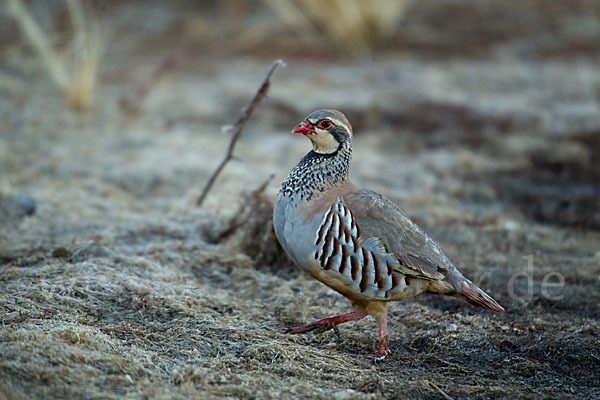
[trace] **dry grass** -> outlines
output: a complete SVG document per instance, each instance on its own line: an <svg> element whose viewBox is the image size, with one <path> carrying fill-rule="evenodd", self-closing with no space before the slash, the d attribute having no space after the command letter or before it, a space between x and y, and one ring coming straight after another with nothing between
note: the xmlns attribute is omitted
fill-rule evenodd
<svg viewBox="0 0 600 400"><path fill-rule="evenodd" d="M368 51L381 42L391 37L396 31L400 20L405 13L406 9L409 4L409 0L375 0L371 1L361 0L312 0L288 1L266 0L270 7L277 12L284 22L291 26L301 38L311 40L318 40L319 36L314 33L315 28L324 36L338 46L343 51L353 53L360 53Z"/></svg>
<svg viewBox="0 0 600 400"><path fill-rule="evenodd" d="M104 41L98 25L92 18L86 16L82 4L79 0L66 0L72 27L73 36L67 45L60 49L52 45L52 37L43 31L24 5L21 0L8 0L9 8L30 43L38 54L53 80L62 92L68 105L77 110L86 110L92 106L93 96L97 83L98 69L104 48Z"/></svg>
<svg viewBox="0 0 600 400"><path fill-rule="evenodd" d="M226 57L205 59L192 42L181 49L182 60L145 103L135 124L108 102L102 104L102 118L80 118L53 101L56 92L48 78L0 111L0 193L32 195L39 206L35 214L0 222L0 399L58 398L124 399L442 399L539 399L600 398L600 291L600 258L596 203L589 200L599 192L597 108L595 60L574 55L568 62L551 63L513 59L407 59L402 55L352 63L321 59L313 55L290 63L236 149L239 158L228 166L202 209L195 206L196 188L206 180L230 141L218 132L220 125L238 113L266 60ZM310 145L285 133L311 106L338 106L349 114L356 131L353 178L360 185L384 193L398 203L426 229L470 278L485 277L480 283L507 308L503 315L490 315L455 299L427 296L390 305L390 357L377 367L365 356L377 347L377 323L368 318L319 335L285 335L284 329L352 309L344 298L281 260L270 223L272 203L279 182ZM106 75L156 61L156 54L173 50L172 41L151 40L134 29ZM522 301L509 297L507 283L513 273L525 271L524 255L535 255L532 296L526 297L528 282L524 277L515 282ZM562 301L552 301L541 295L541 281L552 271L565 276ZM172 2L153 11L161 18L174 6L173 16L187 13L187 3ZM453 25L464 13L446 13L428 25L434 32L444 20ZM457 38L439 29L457 50L474 31ZM118 81L123 92L134 93L131 75L125 74ZM484 2L462 1L463 8L478 16ZM114 2L115 14L123 16L134 2ZM274 171L278 176L261 192L262 179ZM375 118L368 108L372 97L381 102ZM519 14L522 1L507 2ZM102 22L112 29L118 26L108 17ZM155 1L142 6L151 11Z"/></svg>

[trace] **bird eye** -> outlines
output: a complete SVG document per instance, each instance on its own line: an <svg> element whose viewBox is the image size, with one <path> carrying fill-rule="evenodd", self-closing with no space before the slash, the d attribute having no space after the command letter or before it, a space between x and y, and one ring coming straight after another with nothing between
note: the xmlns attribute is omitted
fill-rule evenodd
<svg viewBox="0 0 600 400"><path fill-rule="evenodd" d="M317 126L321 128L327 129L327 128L331 127L332 123L328 120L323 120L319 122Z"/></svg>

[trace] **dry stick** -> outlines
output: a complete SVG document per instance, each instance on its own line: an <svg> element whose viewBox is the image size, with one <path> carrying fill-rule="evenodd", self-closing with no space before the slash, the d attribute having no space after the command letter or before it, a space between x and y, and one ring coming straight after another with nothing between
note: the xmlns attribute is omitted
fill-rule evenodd
<svg viewBox="0 0 600 400"><path fill-rule="evenodd" d="M230 235L247 222L250 216L246 215L244 219L245 204L241 204L237 212L230 221L229 227L218 235L214 241L219 242L225 238ZM248 194L248 199L256 203L250 207L256 209L257 202L258 204L257 198L266 188L275 175L276 174L271 174L267 180L256 189Z"/></svg>
<svg viewBox="0 0 600 400"><path fill-rule="evenodd" d="M227 162L233 158L233 149L241 134L249 118L265 96L270 85L270 78L276 68L279 66L285 67L285 63L278 58L270 67L265 78L262 83L251 102L245 108L236 122L232 130L233 134L225 157L208 181L197 201L197 206L201 206L211 188Z"/></svg>

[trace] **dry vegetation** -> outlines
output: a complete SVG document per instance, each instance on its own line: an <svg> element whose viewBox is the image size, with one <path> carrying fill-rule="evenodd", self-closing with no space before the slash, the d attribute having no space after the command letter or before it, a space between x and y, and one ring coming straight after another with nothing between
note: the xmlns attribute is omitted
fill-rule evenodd
<svg viewBox="0 0 600 400"><path fill-rule="evenodd" d="M108 2L100 20L121 39L106 55L111 62L101 76L92 110L82 113L65 109L43 65L15 33L2 30L2 76L12 81L0 89L0 399L57 398L278 398L323 399L438 398L600 399L600 159L597 53L600 29L589 17L600 13L595 1L577 0L566 7L539 1L487 2L414 2L405 15L404 41L369 60L318 58L319 51L305 43L287 48L288 37L275 26L269 44L282 52L264 58L265 46L230 45L228 33L199 42L185 25L223 10L160 2ZM507 311L496 317L456 300L429 296L392 305L390 312L390 358L376 367L366 356L376 347L376 323L368 318L320 335L287 336L284 329L350 309L346 300L291 266L274 239L270 221L273 196L286 173L310 146L287 132L308 112L323 105L344 110L356 129L353 180L394 200L437 240L461 269L500 301ZM231 138L220 127L234 122L274 58L286 55L287 67L274 75L269 94L250 120L228 164L201 208L195 206L201 189L225 154ZM565 287L549 289L554 301L541 291L544 278L555 271L565 278ZM507 284L515 273L526 272L528 255L534 256L530 280L516 279L512 298ZM264 21L273 10L249 6L247 20Z"/></svg>
<svg viewBox="0 0 600 400"><path fill-rule="evenodd" d="M40 58L41 64L45 66L56 84L62 92L68 105L77 110L88 110L92 105L94 92L97 84L98 69L104 48L104 39L97 23L94 19L86 16L81 0L65 0L71 23L71 38L60 49L53 45L56 40L52 32L44 33L38 23L34 19L21 0L6 0L9 8L18 24Z"/></svg>
<svg viewBox="0 0 600 400"><path fill-rule="evenodd" d="M372 51L376 47L392 37L397 31L399 23L408 5L408 0L391 1L387 0L374 0L370 1L356 0L306 0L283 2L275 0L268 0L267 4L295 31L299 38L313 43L322 40L329 41L342 52L361 53Z"/></svg>

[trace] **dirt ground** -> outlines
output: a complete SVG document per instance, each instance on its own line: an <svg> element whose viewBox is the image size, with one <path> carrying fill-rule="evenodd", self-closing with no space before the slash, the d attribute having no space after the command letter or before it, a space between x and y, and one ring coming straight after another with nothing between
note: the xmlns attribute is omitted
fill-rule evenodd
<svg viewBox="0 0 600 400"><path fill-rule="evenodd" d="M251 2L241 17L229 16L219 6L180 2L94 2L96 16L110 34L92 110L71 111L5 9L0 17L0 399L58 398L373 399L600 398L600 5L596 1L413 1L394 37L374 51L359 55L336 52L330 44L301 42L263 3ZM270 223L272 202L281 180L311 146L289 132L308 112L325 107L344 111L356 130L351 176L358 185L380 192L395 201L437 241L464 274L478 283L506 308L506 313L494 316L455 299L427 296L390 305L390 357L376 366L366 355L376 350L377 325L368 318L319 335L289 336L285 329L351 309L346 299L291 266L276 244ZM234 122L275 58L283 58L288 66L275 72L269 94L253 116L235 150L236 159L228 164L202 207L195 205L199 193L226 150L231 135L221 127ZM256 190L272 176L264 191Z"/></svg>

